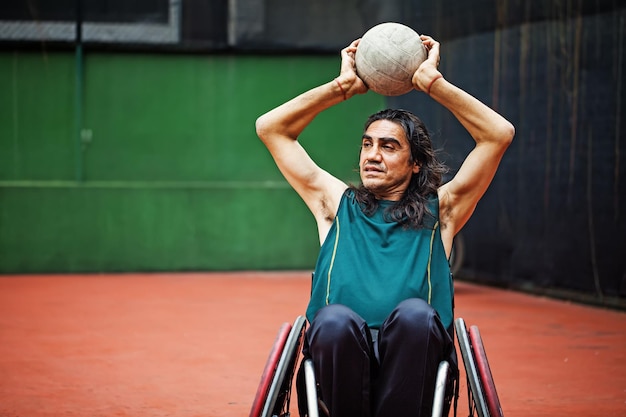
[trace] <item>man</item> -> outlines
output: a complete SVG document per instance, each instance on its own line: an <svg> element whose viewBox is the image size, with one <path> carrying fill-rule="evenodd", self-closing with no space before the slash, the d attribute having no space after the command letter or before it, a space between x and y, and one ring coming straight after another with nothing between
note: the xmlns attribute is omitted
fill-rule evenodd
<svg viewBox="0 0 626 417"><path fill-rule="evenodd" d="M452 340L453 288L448 262L454 236L468 220L493 178L502 156L514 137L514 128L507 120L467 93L447 81L438 70L440 44L428 36L420 36L428 51L428 57L411 78L414 88L425 93L452 112L477 143L451 181L441 184L445 167L437 160L425 127L415 115L401 110L388 110L375 114L367 121L362 139L359 163L361 183L359 187L350 186L317 166L296 139L319 113L355 95L367 93L367 87L356 74L354 58L359 39L341 51L341 72L336 79L308 91L261 116L256 123L257 134L267 147L284 176L304 201L316 219L321 246L314 277L307 317L311 324L306 334L304 354L313 358L321 399L333 417L430 415L437 367L441 360L450 359L456 368L456 357Z"/></svg>

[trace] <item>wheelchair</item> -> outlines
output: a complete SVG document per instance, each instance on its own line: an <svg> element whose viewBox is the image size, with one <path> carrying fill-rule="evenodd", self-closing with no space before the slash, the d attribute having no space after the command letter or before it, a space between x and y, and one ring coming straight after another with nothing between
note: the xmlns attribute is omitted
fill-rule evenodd
<svg viewBox="0 0 626 417"><path fill-rule="evenodd" d="M298 407L301 417L329 417L328 411L318 397L313 364L311 359L300 359L306 326L306 319L302 316L298 316L293 324L283 323L279 330L262 373L260 382L250 412L249 417L289 417L292 387L295 378L302 389L298 391ZM457 318L454 322L454 328L466 373L468 393L469 417L473 416L475 411L478 417L504 417L486 355L485 348L478 327L474 324L468 329L463 318ZM454 381L456 392L451 396L445 393L451 377L450 364L443 360L439 365L435 385L435 392L433 400L432 417L446 417L446 410L450 409L450 402L454 396L454 412L456 416L456 401L458 397L458 381ZM297 378L293 377L299 368Z"/></svg>

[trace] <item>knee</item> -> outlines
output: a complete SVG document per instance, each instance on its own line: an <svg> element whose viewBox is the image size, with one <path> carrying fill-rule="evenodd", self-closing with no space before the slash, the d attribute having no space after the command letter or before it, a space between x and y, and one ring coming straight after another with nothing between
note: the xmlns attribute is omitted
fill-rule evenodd
<svg viewBox="0 0 626 417"><path fill-rule="evenodd" d="M425 354L430 351L438 357L444 356L450 348L452 341L442 325L438 315L432 306L420 299L409 299L400 303L383 324L379 332L381 356L387 352L390 346L396 346L392 349L396 352L400 349L405 349L411 352L421 352Z"/></svg>
<svg viewBox="0 0 626 417"><path fill-rule="evenodd" d="M359 340L365 326L363 319L351 309L345 306L336 304L332 304L320 309L316 314L307 333L308 340L311 347L318 345L322 345L326 346L340 344L350 341L355 339L355 335Z"/></svg>
<svg viewBox="0 0 626 417"><path fill-rule="evenodd" d="M406 330L420 333L431 330L434 327L438 327L437 322L439 321L438 316L434 308L425 301L417 298L413 298L402 301L394 310L389 317L389 321L394 326Z"/></svg>

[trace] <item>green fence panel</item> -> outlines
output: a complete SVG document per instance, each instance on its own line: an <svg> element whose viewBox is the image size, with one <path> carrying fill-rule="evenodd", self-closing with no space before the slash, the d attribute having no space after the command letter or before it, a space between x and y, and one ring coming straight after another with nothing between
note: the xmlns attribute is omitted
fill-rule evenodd
<svg viewBox="0 0 626 417"><path fill-rule="evenodd" d="M74 57L70 54L42 54L15 52L13 53L0 53L0 179L21 180L30 179L45 180L71 180L74 176L75 147L74 106Z"/></svg>
<svg viewBox="0 0 626 417"><path fill-rule="evenodd" d="M0 101L0 273L95 272L266 269L312 269L319 244L313 218L295 192L287 185L262 143L257 139L253 125L258 116L301 92L334 78L340 64L337 56L279 56L177 55L92 53L85 55L84 74L78 78L72 53L48 53L43 64L38 53L0 53L1 88L8 93ZM320 165L346 181L357 181L358 152L362 126L367 115L383 107L385 98L369 93L334 107L318 117L300 139ZM78 139L75 123L77 103L81 103L81 135ZM79 100L75 93L82 81L83 93ZM83 147L77 155L77 142Z"/></svg>

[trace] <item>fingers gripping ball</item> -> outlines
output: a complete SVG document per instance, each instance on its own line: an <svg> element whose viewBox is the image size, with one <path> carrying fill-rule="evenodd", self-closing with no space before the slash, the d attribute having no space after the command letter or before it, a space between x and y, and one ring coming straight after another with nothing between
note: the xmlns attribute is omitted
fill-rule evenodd
<svg viewBox="0 0 626 417"><path fill-rule="evenodd" d="M357 74L372 91L385 96L396 96L405 94L412 90L412 77L416 70L427 57L427 51L418 34L413 29L398 23L389 22L377 25L368 30L362 37L356 51L355 60Z"/></svg>

